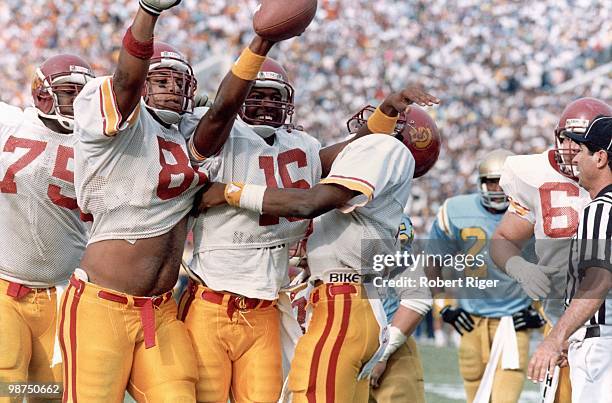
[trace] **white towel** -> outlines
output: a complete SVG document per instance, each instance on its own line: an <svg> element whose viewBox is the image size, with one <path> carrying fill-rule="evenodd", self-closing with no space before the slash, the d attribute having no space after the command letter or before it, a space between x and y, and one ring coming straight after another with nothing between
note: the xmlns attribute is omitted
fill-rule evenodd
<svg viewBox="0 0 612 403"><path fill-rule="evenodd" d="M491 396L495 373L500 357L502 360L501 369L519 369L519 358L518 345L513 320L511 316L504 316L501 319L494 338L489 360L487 364L480 384L473 403L488 403Z"/></svg>
<svg viewBox="0 0 612 403"><path fill-rule="evenodd" d="M52 361L50 367L53 367L57 365L62 363L62 355L60 347L59 337L60 321L60 305L64 291L65 291L67 284L59 284L55 286L56 290L56 331L54 341L54 347Z"/></svg>

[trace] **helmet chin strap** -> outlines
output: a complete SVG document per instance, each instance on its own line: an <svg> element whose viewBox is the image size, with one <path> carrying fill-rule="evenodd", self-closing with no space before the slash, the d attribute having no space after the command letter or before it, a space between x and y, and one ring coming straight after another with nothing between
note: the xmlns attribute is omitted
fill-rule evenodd
<svg viewBox="0 0 612 403"><path fill-rule="evenodd" d="M251 127L255 132L257 134L261 137L265 139L270 137L276 132L277 128L271 126L263 125L250 125Z"/></svg>
<svg viewBox="0 0 612 403"><path fill-rule="evenodd" d="M56 114L46 114L41 111L37 108L38 116L40 117L48 119L57 121L60 125L62 127L67 130L72 131L73 131L74 125L74 120L69 118L63 117Z"/></svg>
<svg viewBox="0 0 612 403"><path fill-rule="evenodd" d="M156 115L161 121L169 125L177 124L181 121L181 116L178 112L167 110L156 108L146 105L147 109L152 113Z"/></svg>

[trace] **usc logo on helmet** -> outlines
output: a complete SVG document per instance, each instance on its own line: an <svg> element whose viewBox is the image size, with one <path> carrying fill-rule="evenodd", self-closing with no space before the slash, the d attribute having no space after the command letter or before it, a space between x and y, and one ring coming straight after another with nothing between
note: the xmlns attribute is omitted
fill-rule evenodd
<svg viewBox="0 0 612 403"><path fill-rule="evenodd" d="M422 150L427 148L431 145L433 137L432 133L430 128L421 126L422 127L411 127L409 130L409 134L411 139L411 143L413 144L415 148Z"/></svg>

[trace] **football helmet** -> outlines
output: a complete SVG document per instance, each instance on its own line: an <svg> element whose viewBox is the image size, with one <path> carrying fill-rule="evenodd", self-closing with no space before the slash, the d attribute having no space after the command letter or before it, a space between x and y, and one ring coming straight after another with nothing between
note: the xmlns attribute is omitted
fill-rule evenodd
<svg viewBox="0 0 612 403"><path fill-rule="evenodd" d="M567 138L564 133L569 131L575 133L584 133L592 120L599 115L612 116L612 107L604 102L595 98L586 97L575 100L565 107L555 130L555 146L554 150L555 158L562 174L575 180L578 172L577 165L572 162L578 150L568 146L563 146L563 142Z"/></svg>
<svg viewBox="0 0 612 403"><path fill-rule="evenodd" d="M31 89L34 105L38 110L39 117L56 120L65 130L72 130L74 114L73 109L73 101L86 83L95 77L92 68L85 60L78 56L70 54L60 54L46 59L36 70Z"/></svg>
<svg viewBox="0 0 612 403"><path fill-rule="evenodd" d="M478 165L478 185L483 205L494 210L503 211L507 209L509 204L507 195L501 190L489 189L489 184L494 183L499 184L503 166L507 157L514 155L512 152L501 149L497 149L485 155Z"/></svg>
<svg viewBox="0 0 612 403"><path fill-rule="evenodd" d="M292 121L294 110L294 89L289 81L287 71L275 60L268 57L264 62L261 67L257 77L239 113L243 121L250 125L254 126L255 131L263 137L267 137L274 133L274 129L283 126L289 128L293 128ZM261 99L255 96L256 92L252 91L259 88L269 88L277 90L280 94L280 100L276 100Z"/></svg>
<svg viewBox="0 0 612 403"><path fill-rule="evenodd" d="M151 110L164 122L168 124L177 124L184 113L191 113L194 108L194 100L197 82L191 66L183 55L175 47L157 40L154 44L154 53L151 59L145 85L143 91L143 98L147 107ZM162 104L158 97L167 98L174 98L178 101L172 106Z"/></svg>
<svg viewBox="0 0 612 403"><path fill-rule="evenodd" d="M415 160L415 172L413 177L417 178L422 176L426 173L434 166L438 159L441 147L441 135L434 121L425 110L420 107L415 105L411 105L407 114L403 112L400 114L394 130L394 136L404 144L411 152ZM355 133L365 124L376 108L369 104L347 121L347 127L350 133Z"/></svg>

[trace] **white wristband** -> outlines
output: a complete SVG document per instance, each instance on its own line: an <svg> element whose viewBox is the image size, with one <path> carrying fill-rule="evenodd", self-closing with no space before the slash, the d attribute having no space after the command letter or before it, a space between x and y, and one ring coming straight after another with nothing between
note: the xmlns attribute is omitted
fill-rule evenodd
<svg viewBox="0 0 612 403"><path fill-rule="evenodd" d="M266 186L248 184L244 185L240 198L240 207L246 209L257 212L262 215L264 192L265 194Z"/></svg>
<svg viewBox="0 0 612 403"><path fill-rule="evenodd" d="M426 299L401 299L400 304L405 307L414 311L421 315L425 316L431 308L433 304L433 299L430 298Z"/></svg>
<svg viewBox="0 0 612 403"><path fill-rule="evenodd" d="M400 329L392 325L388 325L389 335L389 342L385 349L380 361L387 361L392 354L400 347L405 343L408 338Z"/></svg>

